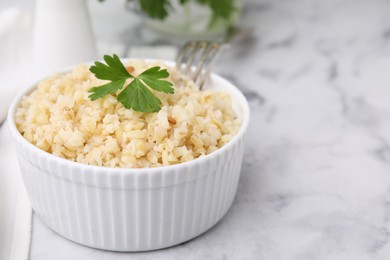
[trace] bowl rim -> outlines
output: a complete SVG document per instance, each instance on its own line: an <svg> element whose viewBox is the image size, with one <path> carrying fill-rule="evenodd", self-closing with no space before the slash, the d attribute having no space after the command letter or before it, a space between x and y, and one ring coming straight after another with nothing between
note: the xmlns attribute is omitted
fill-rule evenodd
<svg viewBox="0 0 390 260"><path fill-rule="evenodd" d="M202 157L196 158L190 161L180 163L172 165L143 168L125 168L91 165L66 159L42 150L25 139L18 130L16 126L15 119L16 109L18 108L23 97L31 93L36 88L38 83L43 80L50 77L55 74L62 74L70 72L76 66L81 64L77 64L58 70L50 76L35 80L30 86L25 89L14 98L8 110L7 117L7 125L13 137L36 153L50 160L53 160L57 163L66 165L70 167L78 167L87 170L91 170L103 172L109 172L110 175L120 174L121 175L139 175L152 174L161 171L184 169L189 168L200 163L209 161L227 151L242 138L244 138L245 135L249 126L250 116L250 110L248 101L242 92L235 85L216 73L211 73L210 77L212 81L216 81L223 87L222 89L227 90L233 100L234 98L241 110L242 123L239 130L233 138L226 144L217 150ZM175 62L161 59L149 59L127 58L120 58L122 61L127 62L133 60L142 60L146 62L160 62L164 63L168 66L174 66ZM93 62L80 63L88 65L94 64Z"/></svg>

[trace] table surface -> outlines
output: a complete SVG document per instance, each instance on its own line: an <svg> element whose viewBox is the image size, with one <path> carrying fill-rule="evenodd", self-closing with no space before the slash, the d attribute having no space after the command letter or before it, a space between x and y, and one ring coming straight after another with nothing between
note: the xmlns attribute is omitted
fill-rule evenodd
<svg viewBox="0 0 390 260"><path fill-rule="evenodd" d="M248 141L237 195L229 212L215 227L196 239L168 249L141 253L119 253L96 250L73 243L59 236L34 217L30 260L70 259L181 259L261 259L265 260L292 259L302 260L323 259L389 259L390 249L390 63L390 0L332 0L258 1L252 0L245 5L240 24L251 33L242 41L223 54L215 70L236 84L244 93L250 102L252 115ZM91 4L93 23L102 47L109 45L125 52L127 41L135 34L128 14ZM111 17L117 19L118 27L111 31L99 17Z"/></svg>

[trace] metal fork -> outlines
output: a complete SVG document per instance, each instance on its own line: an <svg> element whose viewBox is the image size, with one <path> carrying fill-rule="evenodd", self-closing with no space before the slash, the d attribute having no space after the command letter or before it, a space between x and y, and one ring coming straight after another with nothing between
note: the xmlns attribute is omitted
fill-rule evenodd
<svg viewBox="0 0 390 260"><path fill-rule="evenodd" d="M206 81L210 74L212 66L214 65L222 48L226 44L221 44L216 42L196 41L189 41L182 47L176 59L176 67L179 72L186 75L190 78L202 89Z"/></svg>

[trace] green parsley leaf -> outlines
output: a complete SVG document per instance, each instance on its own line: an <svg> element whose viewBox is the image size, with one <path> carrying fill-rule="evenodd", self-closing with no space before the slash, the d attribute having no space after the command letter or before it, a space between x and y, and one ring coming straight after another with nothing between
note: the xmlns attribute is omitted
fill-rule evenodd
<svg viewBox="0 0 390 260"><path fill-rule="evenodd" d="M166 69L162 69L159 67L153 67L149 69L140 74L138 77L140 79L146 84L153 89L158 91L167 93L172 94L174 93L174 89L171 87L172 83L168 81L162 80L160 79L162 78L166 78L170 75Z"/></svg>
<svg viewBox="0 0 390 260"><path fill-rule="evenodd" d="M198 3L204 5L208 6L211 10L212 12L212 16L210 20L209 27L210 28L211 28L216 25L216 23L220 20L228 21L233 18L233 13L237 10L233 0L221 0L217 1L213 0L197 0Z"/></svg>
<svg viewBox="0 0 390 260"><path fill-rule="evenodd" d="M113 81L126 79L132 77L128 72L116 54L115 53L112 57L108 55L104 55L104 61L108 64L106 65L100 62L95 62L95 65L90 68L90 71L95 74L96 77L103 80L109 80Z"/></svg>
<svg viewBox="0 0 390 260"><path fill-rule="evenodd" d="M237 10L234 4L234 0L196 0L199 4L207 6L211 9L212 13L211 23L210 24L211 26L216 23L216 21L220 19L227 20L231 19L232 15ZM171 0L139 0L139 5L142 11L146 13L150 17L154 19L164 20L169 14L174 9L171 3ZM186 5L191 0L179 0L180 5ZM97 0L100 2L104 2L106 0ZM135 0L127 0L129 3Z"/></svg>
<svg viewBox="0 0 390 260"><path fill-rule="evenodd" d="M169 1L170 0L139 0L141 9L146 13L152 18L156 18L162 20L164 20L168 15L168 10L171 5Z"/></svg>
<svg viewBox="0 0 390 260"><path fill-rule="evenodd" d="M208 7L212 12L212 16L210 24L210 28L215 22L220 19L228 21L233 15L236 10L236 7L233 0L195 0L200 4ZM173 9L173 7L170 0L139 0L141 10L145 12L148 16L154 19L164 20L169 14ZM191 0L181 0L178 2L182 5L186 5Z"/></svg>
<svg viewBox="0 0 390 260"><path fill-rule="evenodd" d="M234 0L221 0L217 1L213 0L197 0L199 4L208 5L211 10L212 10L214 19L216 19L220 18L226 20L230 19L236 9L235 5L234 4Z"/></svg>
<svg viewBox="0 0 390 260"><path fill-rule="evenodd" d="M126 108L141 112L158 112L161 108L161 101L147 88L149 87L157 91L171 94L175 92L171 82L164 80L170 76L167 70L157 66L150 68L146 70L136 77L130 74L120 60L118 56L114 54L112 57L107 55L103 56L106 63L96 62L89 70L99 79L112 81L108 83L100 86L93 87L89 91L89 98L93 101L103 97L108 94L114 94L119 90L123 88L127 79L134 79L117 95L117 100L123 104Z"/></svg>
<svg viewBox="0 0 390 260"><path fill-rule="evenodd" d="M133 81L119 94L117 99L128 109L132 109L136 111L149 112L157 112L160 110L161 102L157 97L153 95L151 91L137 78Z"/></svg>
<svg viewBox="0 0 390 260"><path fill-rule="evenodd" d="M114 81L101 86L91 88L88 92L92 94L89 95L89 98L93 101L103 97L108 94L113 94L118 90L122 88L126 80L127 79L123 79L123 80Z"/></svg>

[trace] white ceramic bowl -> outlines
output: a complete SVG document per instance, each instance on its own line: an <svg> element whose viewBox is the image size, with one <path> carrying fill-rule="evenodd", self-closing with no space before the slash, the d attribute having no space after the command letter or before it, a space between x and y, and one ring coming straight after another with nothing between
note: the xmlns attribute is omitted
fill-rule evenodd
<svg viewBox="0 0 390 260"><path fill-rule="evenodd" d="M117 251L142 251L159 249L179 244L200 235L218 222L227 212L235 196L240 174L244 150L244 145L249 119L249 106L243 94L233 85L221 77L213 74L210 82L211 88L227 90L231 95L234 109L242 119L242 125L237 135L228 143L220 149L204 157L181 164L155 168L132 169L99 167L73 162L42 151L24 139L17 129L14 120L15 112L23 95L27 95L35 88L35 84L28 89L14 100L8 112L8 124L15 146L24 181L35 213L46 225L59 234L68 239L87 246L101 249Z"/></svg>

